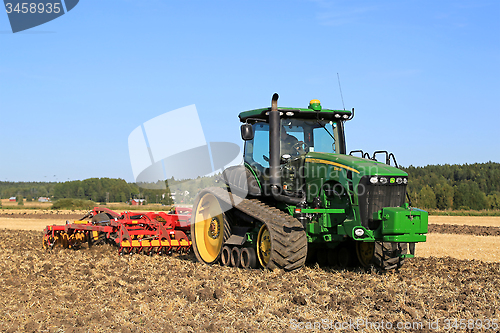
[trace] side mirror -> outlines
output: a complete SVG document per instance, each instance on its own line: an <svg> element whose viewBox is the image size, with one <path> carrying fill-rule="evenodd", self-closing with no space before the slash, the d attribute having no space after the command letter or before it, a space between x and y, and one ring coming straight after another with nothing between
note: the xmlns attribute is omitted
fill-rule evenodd
<svg viewBox="0 0 500 333"><path fill-rule="evenodd" d="M251 124L246 123L241 126L241 136L244 141L246 141L253 140L254 136L254 134L253 129Z"/></svg>

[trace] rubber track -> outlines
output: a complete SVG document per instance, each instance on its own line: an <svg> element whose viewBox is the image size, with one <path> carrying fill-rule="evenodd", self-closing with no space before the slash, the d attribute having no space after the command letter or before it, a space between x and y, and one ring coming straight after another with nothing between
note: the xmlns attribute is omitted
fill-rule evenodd
<svg viewBox="0 0 500 333"><path fill-rule="evenodd" d="M271 253L269 262L266 268L273 269L278 268L286 271L290 271L302 268L305 264L307 253L307 238L306 233L302 225L298 220L276 208L267 205L257 199L243 199L221 188L213 188L204 189L210 192L220 200L247 215L265 224L268 228L271 238ZM232 205L230 198L239 202L236 206Z"/></svg>

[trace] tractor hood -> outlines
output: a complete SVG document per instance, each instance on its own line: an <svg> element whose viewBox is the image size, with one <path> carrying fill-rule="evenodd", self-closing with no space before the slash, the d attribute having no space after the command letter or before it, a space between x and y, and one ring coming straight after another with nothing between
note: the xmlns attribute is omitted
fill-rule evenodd
<svg viewBox="0 0 500 333"><path fill-rule="evenodd" d="M305 160L306 163L312 163L329 165L339 169L343 169L347 171L350 171L359 175L359 177L376 175L379 176L399 176L406 177L407 173L395 167L379 162L349 155L315 152L311 152L306 155Z"/></svg>

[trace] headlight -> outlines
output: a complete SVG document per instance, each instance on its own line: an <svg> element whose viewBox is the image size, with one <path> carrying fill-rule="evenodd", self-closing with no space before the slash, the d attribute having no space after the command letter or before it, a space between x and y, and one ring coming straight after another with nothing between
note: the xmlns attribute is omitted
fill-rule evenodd
<svg viewBox="0 0 500 333"><path fill-rule="evenodd" d="M370 178L370 183L375 184L378 182L378 177L374 176Z"/></svg>
<svg viewBox="0 0 500 333"><path fill-rule="evenodd" d="M381 177L379 181L380 181L381 184L386 184L388 182L387 178L383 177Z"/></svg>
<svg viewBox="0 0 500 333"><path fill-rule="evenodd" d="M358 237L362 237L365 233L364 229L360 228L358 228L354 230L354 235Z"/></svg>
<svg viewBox="0 0 500 333"><path fill-rule="evenodd" d="M343 115L343 119L348 119L349 117L349 115Z"/></svg>
<svg viewBox="0 0 500 333"><path fill-rule="evenodd" d="M403 180L403 184L407 184L408 182L407 178L404 178Z"/></svg>
<svg viewBox="0 0 500 333"><path fill-rule="evenodd" d="M335 114L334 117L337 118L341 118L341 115L339 114Z"/></svg>
<svg viewBox="0 0 500 333"><path fill-rule="evenodd" d="M402 178L397 178L396 181L397 184L402 184L403 182Z"/></svg>

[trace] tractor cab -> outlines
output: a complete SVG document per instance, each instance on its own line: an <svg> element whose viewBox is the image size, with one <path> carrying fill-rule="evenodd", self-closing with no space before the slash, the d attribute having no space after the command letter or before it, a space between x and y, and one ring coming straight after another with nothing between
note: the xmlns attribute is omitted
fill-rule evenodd
<svg viewBox="0 0 500 333"><path fill-rule="evenodd" d="M279 126L269 124L269 115L271 108L258 109L242 112L239 116L242 123L242 137L245 141L244 150L244 160L247 167L251 169L264 191L270 195L270 162L271 140L279 144L279 166L280 182L282 190L289 195L299 195L298 191L303 187L304 178L301 174L305 160L312 153L345 154L345 144L343 122L350 119L351 111L322 109L319 100L312 100L307 108L279 108ZM278 133L270 134L272 125Z"/></svg>

